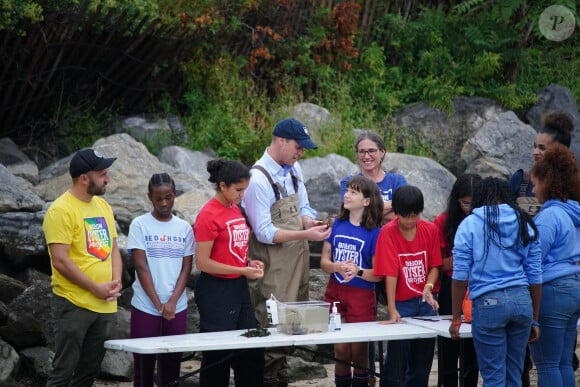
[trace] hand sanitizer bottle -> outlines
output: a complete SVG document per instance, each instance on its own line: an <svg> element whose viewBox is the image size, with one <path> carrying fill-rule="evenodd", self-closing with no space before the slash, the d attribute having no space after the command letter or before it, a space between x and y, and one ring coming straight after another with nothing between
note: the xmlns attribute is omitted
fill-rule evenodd
<svg viewBox="0 0 580 387"><path fill-rule="evenodd" d="M268 323L272 325L275 325L279 323L277 304L276 298L275 298L273 294L271 294L271 298L267 300L266 301L266 307Z"/></svg>
<svg viewBox="0 0 580 387"><path fill-rule="evenodd" d="M340 331L341 329L341 317L339 313L338 312L336 304L341 302L333 302L332 312L330 316L329 329L329 331Z"/></svg>

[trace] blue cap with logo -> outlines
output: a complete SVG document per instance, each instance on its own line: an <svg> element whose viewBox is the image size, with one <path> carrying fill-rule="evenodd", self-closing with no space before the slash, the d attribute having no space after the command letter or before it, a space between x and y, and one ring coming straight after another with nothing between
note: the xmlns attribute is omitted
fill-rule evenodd
<svg viewBox="0 0 580 387"><path fill-rule="evenodd" d="M306 149L317 149L317 145L312 141L309 135L307 127L301 122L294 118L288 118L281 121L276 124L272 134L278 137L295 140L299 145Z"/></svg>

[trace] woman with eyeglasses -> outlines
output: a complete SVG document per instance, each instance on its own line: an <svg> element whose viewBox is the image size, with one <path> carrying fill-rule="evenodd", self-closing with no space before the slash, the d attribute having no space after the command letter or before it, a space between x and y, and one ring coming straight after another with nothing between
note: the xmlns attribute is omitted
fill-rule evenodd
<svg viewBox="0 0 580 387"><path fill-rule="evenodd" d="M439 315L452 315L451 281L453 264L452 250L455 234L460 224L471 212L471 205L474 187L481 180L481 176L477 174L463 174L457 178L448 197L446 210L438 216L434 221L440 231L442 259L443 264L440 270ZM438 386L449 387L458 387L458 362L460 350L460 343L450 339L439 337L437 341L438 347ZM464 349L464 366L467 371L464 382L464 387L477 386L479 369L472 339L465 339L463 343Z"/></svg>
<svg viewBox="0 0 580 387"><path fill-rule="evenodd" d="M359 174L375 182L379 187L384 204L383 209L383 216L382 223L385 224L394 219L395 215L392 210L392 198L393 194L399 187L408 185L405 177L399 174L385 171L382 167L382 163L386 153L386 149L384 141L382 137L373 131L366 130L361 132L358 136L355 142L355 150L357 157L357 161L361 171ZM386 305L386 293L384 279L375 284L375 290L377 302ZM370 352L369 356L371 376L371 385L374 385L375 365L375 347L372 343L369 347ZM344 197L346 191L347 183L353 176L349 175L342 180L340 184L341 194L341 202Z"/></svg>
<svg viewBox="0 0 580 387"><path fill-rule="evenodd" d="M363 131L357 138L355 144L355 149L357 156L357 160L361 171L361 175L375 182L379 187L384 202L383 219L383 223L385 224L395 218L392 208L392 196L396 189L407 184L405 177L399 174L385 171L382 167L382 163L386 153L386 149L384 141L382 137L373 131ZM341 190L341 199L346 191L346 184L352 176L347 176L340 182Z"/></svg>

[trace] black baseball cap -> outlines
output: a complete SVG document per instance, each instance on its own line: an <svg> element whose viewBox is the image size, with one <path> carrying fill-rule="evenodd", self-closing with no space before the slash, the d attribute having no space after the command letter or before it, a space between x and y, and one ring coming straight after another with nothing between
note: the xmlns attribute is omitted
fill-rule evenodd
<svg viewBox="0 0 580 387"><path fill-rule="evenodd" d="M72 178L76 178L82 174L85 174L91 171L97 171L106 169L110 167L117 158L106 158L97 151L91 148L87 148L78 151L71 160L69 167L69 171Z"/></svg>
<svg viewBox="0 0 580 387"><path fill-rule="evenodd" d="M306 149L316 149L317 145L312 141L309 135L307 127L301 122L294 118L287 118L277 123L274 129L272 134L277 137L295 140L299 145Z"/></svg>

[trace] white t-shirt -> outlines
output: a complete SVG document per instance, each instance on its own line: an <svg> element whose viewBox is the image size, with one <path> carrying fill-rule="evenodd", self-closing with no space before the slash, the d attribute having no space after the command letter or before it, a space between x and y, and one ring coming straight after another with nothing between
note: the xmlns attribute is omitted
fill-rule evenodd
<svg viewBox="0 0 580 387"><path fill-rule="evenodd" d="M192 227L185 221L175 216L169 221L161 222L154 218L150 212L137 217L131 222L128 239L128 250L135 249L144 250L156 292L162 304L168 301L173 292L182 267L183 257L195 254L195 245ZM136 273L135 281L132 285L134 292L131 305L139 310L152 315L160 316L153 303L144 290ZM184 291L176 305L176 313L183 311L187 308L187 299Z"/></svg>

